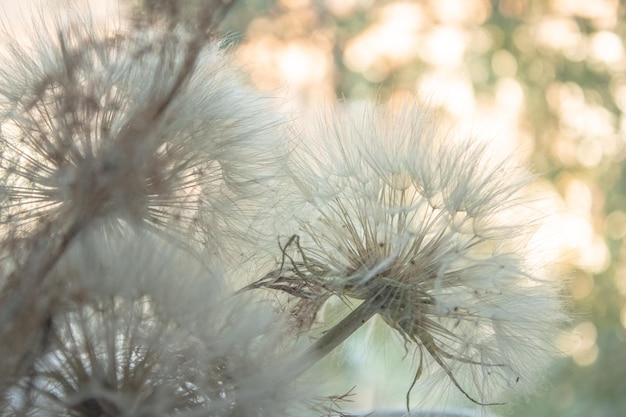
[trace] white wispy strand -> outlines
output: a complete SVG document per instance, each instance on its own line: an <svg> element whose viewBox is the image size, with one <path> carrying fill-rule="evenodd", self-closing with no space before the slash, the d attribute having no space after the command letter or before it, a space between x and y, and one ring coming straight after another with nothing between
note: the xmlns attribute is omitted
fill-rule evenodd
<svg viewBox="0 0 626 417"><path fill-rule="evenodd" d="M257 302L247 294L228 294L220 271L207 269L204 264L161 239L145 232L125 231L102 239L96 234L83 236L51 273L48 283L65 286L65 298L56 303L42 332L39 345L31 347L35 358L31 367L9 391L10 405L2 415L109 416L235 416L287 415L302 405L307 398L289 373L277 374L275 369L290 356L290 337L284 333L281 319L265 304Z"/></svg>
<svg viewBox="0 0 626 417"><path fill-rule="evenodd" d="M376 313L405 339L406 346L415 345L420 366L415 378L439 373L447 383L427 385L434 398L441 387L445 393L455 388L473 402L484 405L501 403L508 392L527 392L538 379L551 350L551 339L562 319L558 280L549 279L549 262L532 236L544 214L535 212L531 204L534 197L525 189L532 179L513 159L499 156L484 143L468 138L459 138L447 126L438 126L436 115L418 104L408 102L400 109L366 103L331 107L313 125L302 128L302 139L292 156L291 173L297 190L306 202L295 214L300 226L291 239L283 238L281 266L252 286L283 290L318 308L331 294L364 301L349 316L323 336L312 349L312 355L325 355ZM316 309L305 314L315 315Z"/></svg>

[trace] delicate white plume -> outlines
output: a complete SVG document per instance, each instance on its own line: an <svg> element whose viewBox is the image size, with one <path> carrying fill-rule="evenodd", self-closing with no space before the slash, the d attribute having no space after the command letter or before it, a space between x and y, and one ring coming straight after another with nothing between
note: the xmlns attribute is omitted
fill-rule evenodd
<svg viewBox="0 0 626 417"><path fill-rule="evenodd" d="M473 402L485 405L500 403L508 391L528 392L553 351L550 342L562 319L558 281L548 278L550 263L532 238L544 213L535 212L525 188L532 178L509 157L500 157L484 144L469 138L459 138L444 126L438 126L436 117L428 109L411 102L399 109L371 104L332 107L317 120L317 125L302 128L302 140L292 156L291 176L304 202L294 214L300 226L290 239L284 237L280 267L251 286L280 289L303 300L294 313L313 316L330 294L364 301L353 313L320 340L319 351L325 353L376 313L416 349L421 373L442 373L445 388L455 387ZM432 397L439 385L428 384ZM300 317L300 322L310 323L314 317ZM314 307L303 311L301 303ZM345 332L334 332L341 326Z"/></svg>

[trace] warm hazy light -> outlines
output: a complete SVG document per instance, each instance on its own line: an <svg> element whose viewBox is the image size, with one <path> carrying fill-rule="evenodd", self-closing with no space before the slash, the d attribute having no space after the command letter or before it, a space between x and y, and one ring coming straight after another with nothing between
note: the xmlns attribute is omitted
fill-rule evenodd
<svg viewBox="0 0 626 417"><path fill-rule="evenodd" d="M605 229L607 234L610 238L615 240L624 238L626 235L626 213L621 210L615 210L608 215L605 220Z"/></svg>
<svg viewBox="0 0 626 417"><path fill-rule="evenodd" d="M438 26L425 36L423 47L419 49L420 57L425 61L435 66L448 67L452 67L460 65L463 61L466 47L466 36L462 29L455 26Z"/></svg>
<svg viewBox="0 0 626 417"><path fill-rule="evenodd" d="M626 112L626 82L622 81L615 87L612 91L616 104L622 112Z"/></svg>
<svg viewBox="0 0 626 417"><path fill-rule="evenodd" d="M578 27L575 21L568 18L549 17L544 19L539 23L534 31L534 35L537 42L543 47L557 51L564 52L582 47L582 36Z"/></svg>
<svg viewBox="0 0 626 417"><path fill-rule="evenodd" d="M307 7L310 5L310 0L280 0L279 2L285 7L292 9L302 8Z"/></svg>
<svg viewBox="0 0 626 417"><path fill-rule="evenodd" d="M430 104L444 107L457 117L474 113L475 103L474 90L468 75L460 71L449 70L445 71L439 70L426 73L420 77L416 85L416 91L421 99Z"/></svg>
<svg viewBox="0 0 626 417"><path fill-rule="evenodd" d="M290 83L300 86L311 83L322 82L328 71L329 63L324 53L319 49L311 45L293 42L285 45L277 51L277 57L278 67L284 79Z"/></svg>
<svg viewBox="0 0 626 417"><path fill-rule="evenodd" d="M438 21L449 23L461 24L470 22L474 24L480 24L489 17L491 10L490 4L488 0L432 0L429 2Z"/></svg>
<svg viewBox="0 0 626 417"><path fill-rule="evenodd" d="M591 58L609 64L614 64L624 59L624 46L620 37L615 33L607 31L601 31L592 35L589 40L589 50Z"/></svg>
<svg viewBox="0 0 626 417"><path fill-rule="evenodd" d="M420 5L409 3L392 3L384 8L380 13L379 20L347 43L344 53L344 59L349 68L357 72L364 72L378 61L385 60L391 65L398 65L407 61L413 57L418 49L419 41L418 33L423 17Z"/></svg>
<svg viewBox="0 0 626 417"><path fill-rule="evenodd" d="M609 25L615 21L619 4L619 0L551 0L550 2L555 10L561 14L581 17L595 20L599 23Z"/></svg>
<svg viewBox="0 0 626 417"><path fill-rule="evenodd" d="M583 299L591 295L595 285L595 281L592 275L584 273L580 273L571 279L569 286L570 293L573 298L578 300Z"/></svg>
<svg viewBox="0 0 626 417"><path fill-rule="evenodd" d="M504 113L507 113L519 111L524 105L524 92L519 82L512 78L501 78L496 84L496 91L495 98L497 104L504 107Z"/></svg>
<svg viewBox="0 0 626 417"><path fill-rule="evenodd" d="M571 210L583 215L587 215L591 211L593 203L593 198L590 187L585 181L569 177L564 185L566 202Z"/></svg>
<svg viewBox="0 0 626 417"><path fill-rule="evenodd" d="M626 296L626 266L621 266L617 268L616 267L613 278L614 283L617 289L622 296Z"/></svg>
<svg viewBox="0 0 626 417"><path fill-rule="evenodd" d="M295 100L302 100L302 98L313 101L326 98L332 92L330 78L332 59L322 45L318 45L308 40L297 40L285 42L270 36L258 37L239 47L239 59L251 75L253 81L260 89L278 89L286 93Z"/></svg>
<svg viewBox="0 0 626 417"><path fill-rule="evenodd" d="M493 55L491 61L491 66L494 73L495 74L501 77L512 77L516 75L517 71L517 62L514 56L509 52L505 50L497 50Z"/></svg>
<svg viewBox="0 0 626 417"><path fill-rule="evenodd" d="M589 168L595 167L607 158L612 158L624 151L624 141L618 135L618 122L616 116L604 107L590 102L578 84L569 83L554 83L546 90L546 98L550 106L560 117L560 133L554 137L556 156L566 163L574 162Z"/></svg>
<svg viewBox="0 0 626 417"><path fill-rule="evenodd" d="M337 17L341 18L345 18L351 15L356 9L360 0L326 0L325 3L326 7Z"/></svg>
<svg viewBox="0 0 626 417"><path fill-rule="evenodd" d="M598 356L599 350L596 343L597 335L597 330L595 325L591 322L585 322L577 324L570 332L563 332L557 340L559 349L564 353L572 357L575 363L580 366L588 366L594 363Z"/></svg>
<svg viewBox="0 0 626 417"><path fill-rule="evenodd" d="M592 221L592 212L594 198L590 187L586 182L569 175L565 175L557 180L557 186L564 194L565 207L560 210L559 216L553 219L551 223L554 230L553 239L557 240L562 248L564 256L569 263L589 273L600 273L607 269L610 262L610 253L604 238L595 231ZM583 294L584 290L578 293Z"/></svg>

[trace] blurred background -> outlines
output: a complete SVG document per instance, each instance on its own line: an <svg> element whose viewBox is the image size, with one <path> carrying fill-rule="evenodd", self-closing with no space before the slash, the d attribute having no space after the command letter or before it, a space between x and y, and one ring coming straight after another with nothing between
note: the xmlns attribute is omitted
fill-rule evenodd
<svg viewBox="0 0 626 417"><path fill-rule="evenodd" d="M451 118L477 135L490 137L504 149L522 153L541 177L541 186L557 193L560 215L546 238L556 239L561 246L560 267L568 279L567 290L571 295L573 320L557 339L563 353L550 372L548 384L536 395L498 411L502 415L521 417L622 416L626 414L626 176L624 161L626 154L626 97L626 4L617 0L418 0L407 1L353 0L239 0L229 14L223 28L236 45L239 59L259 88L275 90L298 113L336 98L396 100L414 96L445 109ZM347 387L358 383L354 400L362 407L403 407L411 374L399 364L391 371L357 354L341 359L339 369L354 377L345 377Z"/></svg>
<svg viewBox="0 0 626 417"><path fill-rule="evenodd" d="M572 300L573 321L556 338L562 354L550 371L548 383L532 398L514 399L510 405L497 411L501 416L522 417L614 417L626 415L626 172L623 165L626 154L626 15L626 5L617 0L238 0L221 26L242 67L260 89L273 91L296 116L337 98L354 99L399 100L414 96L442 109L454 120L478 136L490 138L505 151L519 153L540 176L539 187L558 196L554 204L561 214L544 237L556 240L561 248L558 267L568 279L567 290ZM414 376L397 348L371 346L364 352L356 347L366 332L374 333L374 341L391 336L377 328L362 330L324 372L336 371L343 393L356 385L349 409L404 408L406 391ZM110 13L116 2L90 1L94 10ZM126 3L151 7L160 0L121 0ZM0 0L7 14L13 1ZM61 0L49 1L52 7Z"/></svg>

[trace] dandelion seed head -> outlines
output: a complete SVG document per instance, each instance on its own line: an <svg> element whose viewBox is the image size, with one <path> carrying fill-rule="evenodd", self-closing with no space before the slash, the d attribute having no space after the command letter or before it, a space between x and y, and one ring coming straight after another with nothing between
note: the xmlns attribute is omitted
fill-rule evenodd
<svg viewBox="0 0 626 417"><path fill-rule="evenodd" d="M303 132L303 142L294 153L291 172L298 191L308 203L309 211L296 214L300 224L295 243L282 251L290 257L263 286L285 289L292 295L309 296L303 289L314 287L327 296L332 294L368 302L389 326L398 331L407 346L415 346L430 373L444 375L444 393L454 388L474 403L486 405L500 403L506 392L528 392L539 378L542 367L551 354L551 338L562 319L558 282L546 276L549 263L532 237L544 214L534 211L526 186L533 180L517 161L491 153L489 146L473 139L462 140L454 137L454 130L438 125L434 114L420 105L408 103L398 111L371 104L334 107L317 120L317 125Z"/></svg>
<svg viewBox="0 0 626 417"><path fill-rule="evenodd" d="M286 415L299 407L308 395L284 370L279 374L276 370L294 348L293 340L284 330L281 318L268 305L252 298L251 294L235 295L226 290L221 270L209 268L162 238L144 230L121 232L117 230L101 240L96 233L83 235L51 273L50 285L66 285L65 298L50 311L49 324L41 339L41 346L33 346L34 364L12 387L7 415L20 411L25 415L94 416L143 416L166 415L195 416L199 415L232 416Z"/></svg>
<svg viewBox="0 0 626 417"><path fill-rule="evenodd" d="M123 221L181 234L188 238L211 240L227 234L226 228L235 230L234 207L238 202L267 192L267 183L281 174L280 162L283 155L282 116L275 112L273 98L249 88L219 41L211 40L200 51L188 76L178 79L188 70L185 52L190 36L183 28L171 31L155 28L132 32L121 30L94 30L86 18L63 23L39 36L29 49L15 42L6 46L0 77L0 166L4 173L0 194L3 204L0 221L25 236L49 222Z"/></svg>

